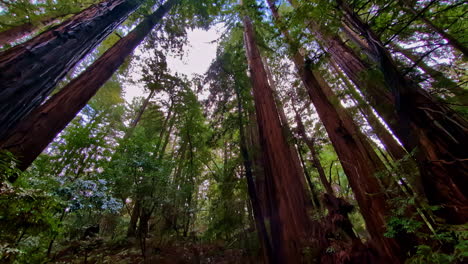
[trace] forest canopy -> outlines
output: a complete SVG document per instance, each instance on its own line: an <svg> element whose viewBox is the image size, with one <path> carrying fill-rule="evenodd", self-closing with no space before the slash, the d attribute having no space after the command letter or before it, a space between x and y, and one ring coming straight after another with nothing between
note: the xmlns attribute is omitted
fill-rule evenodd
<svg viewBox="0 0 468 264"><path fill-rule="evenodd" d="M466 263L468 259L468 4L459 0L65 0L0 0L0 263L326 263ZM186 58L192 31L215 29L219 30L216 53L205 73L188 75L171 66L170 60ZM143 94L127 101L125 92L143 86ZM200 68L201 62L190 62Z"/></svg>

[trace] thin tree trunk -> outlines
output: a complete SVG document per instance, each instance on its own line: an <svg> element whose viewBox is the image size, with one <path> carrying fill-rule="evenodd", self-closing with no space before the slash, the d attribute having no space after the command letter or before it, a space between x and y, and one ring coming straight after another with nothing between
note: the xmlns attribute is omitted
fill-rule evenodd
<svg viewBox="0 0 468 264"><path fill-rule="evenodd" d="M468 48L462 43L455 38L444 30L436 25L430 20L424 16L421 16L417 10L416 10L411 6L407 4L404 0L402 0L398 1L400 2L402 9L406 12L418 17L420 21L421 21L430 29L436 32L440 35L453 47L458 50L463 54L465 58L468 58Z"/></svg>
<svg viewBox="0 0 468 264"><path fill-rule="evenodd" d="M150 92L143 102L143 103L138 112L136 117L135 118L132 122L130 126L131 128L135 128L140 121L142 116L144 113L149 103L155 92L156 91L152 90Z"/></svg>
<svg viewBox="0 0 468 264"><path fill-rule="evenodd" d="M373 129L375 133L384 146L387 151L392 157L395 160L399 160L403 158L407 153L405 150L379 120L370 107L361 95L356 91L351 83L342 75L341 71L334 61L330 61L330 62L335 71L345 83L349 91L353 98L357 101L357 105L359 109L369 124Z"/></svg>
<svg viewBox="0 0 468 264"><path fill-rule="evenodd" d="M386 223L386 218L389 213L389 209L386 203L384 195L374 174L383 170L384 166L370 145L355 125L352 119L342 108L339 101L333 93L331 89L319 75L313 72L308 64L296 48L293 58L295 64L304 85L310 97L334 147L350 183L372 239L376 242L376 246L380 249L380 254L386 262L401 263L404 255L398 243L393 239L388 238L384 236ZM280 17L272 0L268 0L271 9L276 21L279 21ZM283 34L289 43L293 42L288 31L282 30Z"/></svg>
<svg viewBox="0 0 468 264"><path fill-rule="evenodd" d="M465 223L468 219L468 199L466 195L468 191L468 151L466 147L468 143L468 122L444 105L438 102L416 84L402 75L398 70L390 55L381 42L368 25L361 20L345 2L338 0L339 7L344 13L344 21L361 34L366 41L369 57L380 69L384 76L384 81L389 90L385 93L391 95L391 101L381 101L375 105L376 108L409 152L416 150L415 157L420 167L422 182L426 196L431 204L443 206L437 213L451 223ZM387 105L391 111L382 111L381 105Z"/></svg>
<svg viewBox="0 0 468 264"><path fill-rule="evenodd" d="M0 139L6 136L9 130L21 119L44 101L56 85L72 68L98 45L122 23L135 9L141 5L142 0L106 0L84 10L70 19L62 23L26 42L0 53L0 82L2 86L0 90Z"/></svg>
<svg viewBox="0 0 468 264"><path fill-rule="evenodd" d="M312 202L315 210L319 211L321 206L321 202L320 201L319 196L317 193L317 191L313 183L312 184L311 176L306 167L306 164L300 149L299 146L301 145L297 145L298 152L301 164L304 169L304 173L308 184L309 186L310 191L312 195Z"/></svg>
<svg viewBox="0 0 468 264"><path fill-rule="evenodd" d="M166 116L163 123L162 128L159 134L157 143L155 149L159 154L160 152L158 159L160 159L164 153L165 151L166 146L168 143L170 134L171 134L172 127L175 121L173 121L172 116L174 101L172 100ZM163 139L166 129L168 122L170 122L169 126L169 130L164 140ZM163 144L162 150L161 148L161 144Z"/></svg>
<svg viewBox="0 0 468 264"><path fill-rule="evenodd" d="M136 200L134 206L132 210L131 217L128 229L127 230L127 237L134 237L136 236L136 232L138 220L140 217L141 207L139 198L136 198Z"/></svg>
<svg viewBox="0 0 468 264"><path fill-rule="evenodd" d="M93 96L104 83L108 80L145 37L170 9L181 0L169 0L161 6L151 15L146 18L133 30L128 35L121 39L90 66L83 73L73 80L55 95L20 122L8 138L0 142L0 147L11 152L18 158L19 162L18 168L25 170L60 131L66 127Z"/></svg>
<svg viewBox="0 0 468 264"><path fill-rule="evenodd" d="M300 263L307 236L310 225L310 221L304 206L306 197L302 183L303 175L297 169L294 161L289 154L289 147L282 129L271 88L270 88L264 66L255 40L253 26L249 18L244 16L244 38L253 90L261 146L264 153L264 165L266 181L273 185L276 206L273 211L271 220L273 248L278 251L278 263Z"/></svg>
<svg viewBox="0 0 468 264"><path fill-rule="evenodd" d="M402 48L398 46L398 45L394 43L389 43L394 51L402 54L410 60L416 66L420 68L436 82L432 83L437 87L446 88L450 92L454 94L459 102L463 104L468 103L468 90L464 89L458 85L452 80L447 77L441 72L426 64L418 55L414 54L411 50Z"/></svg>
<svg viewBox="0 0 468 264"><path fill-rule="evenodd" d="M316 168L319 175L319 178L326 191L326 193L332 196L334 196L335 195L332 187L326 176L325 172L322 166L319 158L315 149L315 144L314 139L309 138L306 134L304 125L298 112L296 112L296 116L295 117L297 125L297 130L303 141L305 142L309 149L311 153L313 163L315 168Z"/></svg>

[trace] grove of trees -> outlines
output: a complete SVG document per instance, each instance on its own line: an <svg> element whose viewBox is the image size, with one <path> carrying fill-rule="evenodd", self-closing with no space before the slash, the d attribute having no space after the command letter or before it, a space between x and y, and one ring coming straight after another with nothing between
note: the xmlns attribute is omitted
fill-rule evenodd
<svg viewBox="0 0 468 264"><path fill-rule="evenodd" d="M0 263L393 263L466 263L468 259L468 5L462 0L39 0L0 0ZM221 28L215 58L204 74L187 76L168 66L168 59L185 56L191 30ZM143 86L146 95L126 102L124 87L129 88Z"/></svg>

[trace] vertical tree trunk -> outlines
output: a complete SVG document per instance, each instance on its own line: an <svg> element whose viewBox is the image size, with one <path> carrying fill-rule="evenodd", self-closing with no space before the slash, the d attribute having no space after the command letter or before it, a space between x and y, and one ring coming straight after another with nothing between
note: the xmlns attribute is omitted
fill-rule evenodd
<svg viewBox="0 0 468 264"><path fill-rule="evenodd" d="M394 263L401 263L404 255L397 242L384 236L386 223L386 217L389 213L389 209L387 205L383 193L374 174L384 169L384 166L372 148L355 125L352 119L342 108L339 101L334 95L331 89L317 73L312 72L310 66L296 48L293 58L295 64L304 85L310 97L334 147L350 183L372 239L376 244L384 261ZM268 0L273 15L277 21L280 19L278 12L272 1ZM292 42L289 33L285 30L281 31L290 44Z"/></svg>
<svg viewBox="0 0 468 264"><path fill-rule="evenodd" d="M134 237L136 236L136 232L138 220L140 217L141 207L140 203L139 198L136 198L136 200L134 206L132 210L131 217L128 229L127 230L127 237Z"/></svg>
<svg viewBox="0 0 468 264"><path fill-rule="evenodd" d="M27 114L43 102L63 76L98 45L134 11L143 2L140 0L106 0L101 3L88 8L66 21L22 44L0 53L0 82L2 86L0 92L0 139L5 136L10 128Z"/></svg>
<svg viewBox="0 0 468 264"><path fill-rule="evenodd" d="M409 152L416 150L415 157L419 164L425 193L430 203L443 206L438 214L451 223L465 223L468 219L468 199L466 195L468 191L468 151L466 147L468 143L468 122L444 105L438 102L416 84L402 75L398 70L390 55L377 36L372 31L369 26L362 21L344 1L338 0L339 8L344 14L344 21L360 33L366 42L370 59L380 68L386 86L391 95L391 101L381 101L375 108L379 110L379 105L387 104L392 112L379 111L389 125Z"/></svg>
<svg viewBox="0 0 468 264"><path fill-rule="evenodd" d="M266 179L273 187L276 205L272 217L272 239L275 243L274 248L278 253L280 263L300 263L310 225L310 221L306 211L304 197L304 188L300 179L304 177L297 169L293 160L289 154L289 147L286 141L281 125L273 96L255 39L253 25L248 17L244 17L244 37L253 90L261 146L264 154L265 175Z"/></svg>
<svg viewBox="0 0 468 264"><path fill-rule="evenodd" d="M265 263L278 263L275 261L279 258L274 255L275 252L272 250L271 243L265 223L265 219L257 193L253 176L252 167L252 161L248 152L242 116L243 111L241 98L239 88L240 87L236 86L236 93L238 108L238 118L240 138L240 148L244 166L245 170L245 176L247 181L248 193L251 201L252 209L254 216L255 223L260 240L262 244L263 249L265 258Z"/></svg>
<svg viewBox="0 0 468 264"><path fill-rule="evenodd" d="M297 147L300 160L301 164L304 169L304 173L312 196L312 203L315 210L320 210L321 204L320 199L315 186L312 182L311 180L311 176L307 169L305 161L301 152L300 145L298 144L297 143Z"/></svg>
<svg viewBox="0 0 468 264"><path fill-rule="evenodd" d="M389 211L384 195L378 181L375 177L376 173L385 169L383 165L370 145L363 137L358 129L354 124L351 117L344 112L339 110L340 106L332 104L331 101L335 101L331 95L327 96L327 92L322 90L328 86L323 82L317 79L317 76L308 69L307 65L299 65L303 81L308 91L311 100L316 108L318 114L324 125L336 151L347 176L366 223L367 228L372 238L380 248L382 256L389 259L394 263L399 263L403 255L399 246L394 240L384 237L386 221Z"/></svg>
<svg viewBox="0 0 468 264"><path fill-rule="evenodd" d="M0 148L10 151L18 158L19 162L18 168L23 170L27 168L42 151L54 138L59 132L65 128L94 95L103 84L107 81L122 64L127 56L131 54L136 47L171 8L181 0L169 0L161 6L151 15L146 18L133 30L128 35L121 39L81 74L48 100L47 102L36 109L18 124L7 139L0 141Z"/></svg>
<svg viewBox="0 0 468 264"><path fill-rule="evenodd" d="M255 113L248 113L249 124L246 128L248 137L247 144L248 149L251 154L252 164L252 170L255 180L255 184L256 190L260 205L266 225L268 225L271 214L271 209L269 205L269 201L273 198L269 198L268 194L267 185L265 180L265 176L263 160L263 154L260 149L260 140L257 123L255 117Z"/></svg>
<svg viewBox="0 0 468 264"><path fill-rule="evenodd" d="M301 172L305 176L299 180L301 180L303 186L305 187L305 181L306 179L312 192L313 185L309 184L310 179L304 174L305 168L303 168L299 157L298 150L295 145L291 142L292 140L292 132L290 127L284 110L283 105L279 96L273 76L270 70L269 66L266 61L262 57L262 61L264 65L267 76L268 82L273 93L277 110L278 110L278 115L285 135L288 143L291 157L294 161L297 170ZM311 198L312 197L308 196L304 198L306 202L305 206L310 208L311 204Z"/></svg>

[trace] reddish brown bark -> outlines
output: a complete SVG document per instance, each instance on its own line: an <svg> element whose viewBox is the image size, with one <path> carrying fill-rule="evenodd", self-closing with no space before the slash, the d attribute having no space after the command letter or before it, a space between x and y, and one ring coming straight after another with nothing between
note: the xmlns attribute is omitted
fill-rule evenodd
<svg viewBox="0 0 468 264"><path fill-rule="evenodd" d="M26 42L0 53L0 81L1 85L0 94L0 139L6 135L9 128L13 127L16 123L46 99L56 85L73 67L99 44L135 10L143 2L140 0L106 0L101 3L89 7L73 17Z"/></svg>
<svg viewBox="0 0 468 264"><path fill-rule="evenodd" d="M468 154L466 148L462 147L468 144L467 127L467 122L447 107L437 102L425 91L413 84L408 85L408 81L396 71L396 67L378 39L366 25L348 9L345 19L363 35L368 37L368 41L364 42L361 38L356 41L374 62L378 64L386 82L382 82L366 77L372 67L361 59L336 36L327 35L314 21L308 21L311 30L321 43L325 46L331 57L364 94L367 100L387 123L393 132L400 140L408 152L417 151L415 157L419 166L426 196L432 204L442 205L443 209L439 215L453 223L464 223L468 220L467 199L463 193L468 193L468 164L467 160ZM368 50L374 46L374 51ZM385 88L389 87L390 91Z"/></svg>
<svg viewBox="0 0 468 264"><path fill-rule="evenodd" d="M283 105L279 96L273 76L270 70L269 66L266 62L266 60L262 60L264 65L267 76L268 82L273 93L277 110L278 110L278 115L284 132L286 136L290 151L291 157L294 161L297 170L301 172L305 176L300 179L304 188L306 185L306 180L312 193L314 187L313 187L309 177L305 174L305 168L303 168L301 161L299 157L298 150L295 144L292 143L292 132L290 127L284 110ZM312 201L310 195L304 198L306 202L305 206L309 209L312 205Z"/></svg>
<svg viewBox="0 0 468 264"><path fill-rule="evenodd" d="M248 140L247 140L249 152L252 157L252 171L255 178L255 185L257 194L260 202L260 206L266 223L268 223L270 218L271 213L271 209L269 205L269 192L266 185L264 169L263 160L263 155L260 149L260 139L256 119L254 113L249 113L249 123L247 129Z"/></svg>
<svg viewBox="0 0 468 264"><path fill-rule="evenodd" d="M300 179L304 177L297 169L294 161L290 155L289 147L282 129L274 99L255 39L253 25L248 17L244 17L245 43L253 90L261 147L263 151L265 179L274 191L275 205L272 209L271 223L273 247L278 253L280 263L300 263L302 259L302 254L310 225L304 201L304 188Z"/></svg>
<svg viewBox="0 0 468 264"><path fill-rule="evenodd" d="M350 259L351 264L355 262L364 263L366 258L371 258L375 261L377 257L365 248L361 241L354 232L353 227L348 215L353 210L353 206L351 205L342 198L336 197L331 185L326 176L315 148L315 144L314 139L309 138L306 134L304 125L298 112L294 109L296 113L297 130L301 137L308 147L311 153L313 163L319 174L319 177L326 190L326 194L323 195L323 203L328 211L325 221L320 221L323 225L327 247L331 246L342 251L337 254L323 254L321 259L322 263L346 263ZM334 240L329 238L334 236ZM349 259L345 260L347 256Z"/></svg>
<svg viewBox="0 0 468 264"><path fill-rule="evenodd" d="M21 121L8 138L0 142L0 148L11 152L18 158L19 162L18 168L25 170L42 151L54 138L77 114L87 103L98 90L113 74L144 38L169 10L173 6L181 0L169 0L150 16L145 19L133 30L128 35L121 39L90 66L83 73L73 80L44 104L39 107Z"/></svg>
<svg viewBox="0 0 468 264"><path fill-rule="evenodd" d="M62 18L69 15L75 14L77 13L66 13L58 15L46 17L42 18L40 21L30 22L15 26L4 31L0 32L0 47L17 41L40 30L41 29L51 25L57 22Z"/></svg>
<svg viewBox="0 0 468 264"><path fill-rule="evenodd" d="M255 223L257 230L262 246L264 253L265 263L278 263L275 254L272 248L270 238L267 229L265 221L266 219L263 212L255 184L253 173L253 163L248 151L247 146L247 142L245 134L244 127L242 120L242 114L243 110L242 103L240 95L239 87L236 87L236 95L238 107L238 119L240 139L240 146L241 154L243 161L245 171L245 175L247 182L248 192L250 199L254 216Z"/></svg>
<svg viewBox="0 0 468 264"><path fill-rule="evenodd" d="M379 68L383 75L388 101L380 101L373 98L376 108L392 129L408 151L416 151L415 157L420 167L422 182L426 195L430 203L443 206L438 215L453 223L465 223L468 219L468 199L466 195L468 191L468 148L468 122L442 103L438 102L411 80L404 77L398 70L391 56L384 46L368 25L363 22L346 3L338 0L340 10L344 12L344 22L361 34L367 44L361 48L368 50L369 57ZM377 92L367 88L372 97ZM390 111L383 110L381 105L387 105Z"/></svg>
<svg viewBox="0 0 468 264"><path fill-rule="evenodd" d="M4 46L4 45L12 43L32 33L38 29L39 25L40 24L26 23L25 24L19 25L1 32L0 33L0 46ZM46 25L54 21L52 20L50 21L44 21Z"/></svg>
<svg viewBox="0 0 468 264"><path fill-rule="evenodd" d="M404 254L395 240L384 237L386 222L386 217L389 213L389 209L385 201L384 195L375 176L376 173L384 169L383 164L359 130L354 124L353 120L344 110L330 88L322 78L316 73L312 72L311 66L306 63L303 57L296 48L293 58L295 64L303 83L336 151L358 203L365 221L367 229L380 252L383 257L382 261L401 264ZM274 17L279 21L279 15L272 1L268 1ZM283 34L287 40L291 43L291 37L287 31L283 29Z"/></svg>
<svg viewBox="0 0 468 264"><path fill-rule="evenodd" d="M359 130L355 126L351 118L343 111L339 110L340 106L334 105L331 102L334 96L329 92L323 91L329 89L325 83L317 79L317 75L313 74L305 65L299 65L302 79L311 99L336 151L360 208L366 223L366 226L372 238L382 250L382 255L392 260L393 263L398 263L400 258L402 258L402 253L395 241L384 237L386 221L386 217L389 213L389 209L386 204L384 195L374 174L384 169L383 164L377 160L377 156L366 140L363 140Z"/></svg>

